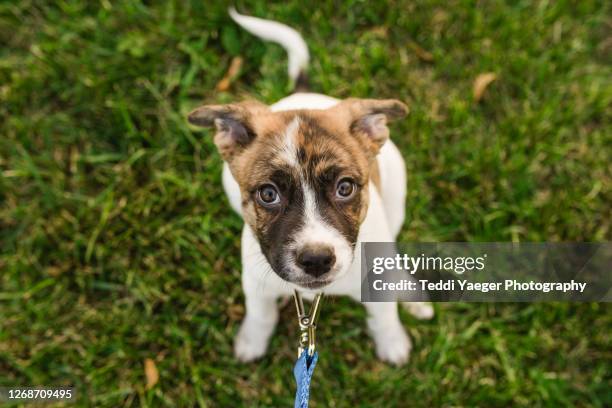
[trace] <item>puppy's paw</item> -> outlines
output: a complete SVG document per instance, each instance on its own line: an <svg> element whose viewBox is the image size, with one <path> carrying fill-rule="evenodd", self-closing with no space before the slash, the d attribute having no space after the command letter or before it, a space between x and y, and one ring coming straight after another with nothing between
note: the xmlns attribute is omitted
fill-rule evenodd
<svg viewBox="0 0 612 408"><path fill-rule="evenodd" d="M422 320L429 320L433 318L435 313L432 304L428 302L403 302L402 305L407 311L417 319Z"/></svg>
<svg viewBox="0 0 612 408"><path fill-rule="evenodd" d="M379 359L397 366L404 365L408 361L410 352L412 347L410 339L402 327L401 326L391 330L380 331L374 334L374 338L376 345L376 352Z"/></svg>
<svg viewBox="0 0 612 408"><path fill-rule="evenodd" d="M267 349L268 340L266 336L262 336L260 332L255 331L248 327L248 323L244 322L243 323L234 341L234 354L237 359L243 362L251 362L263 356Z"/></svg>

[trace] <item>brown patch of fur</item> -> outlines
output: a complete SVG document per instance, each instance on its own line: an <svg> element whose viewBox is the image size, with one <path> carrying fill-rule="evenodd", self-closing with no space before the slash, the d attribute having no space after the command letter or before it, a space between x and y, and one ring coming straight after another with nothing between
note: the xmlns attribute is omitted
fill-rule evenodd
<svg viewBox="0 0 612 408"><path fill-rule="evenodd" d="M309 183L315 183L320 187L317 191L326 190L326 194L331 198L335 193L336 183L340 177L351 177L359 187L359 197L346 203L333 203L333 209L343 215L338 217L337 223L349 224L343 228L347 235L355 235L367 212L368 200L368 183L370 179L370 159L361 142L350 134L347 127L341 128L326 111L286 111L258 116L258 136L249 147L229 162L233 174L240 186L243 194L244 212L245 220L263 235L266 227L274 222L277 214L261 208L255 203L254 194L260 185L270 182L275 172L280 171L285 172L294 184L304 175ZM301 120L294 141L299 167L292 167L279 154L286 142L286 129L296 116Z"/></svg>

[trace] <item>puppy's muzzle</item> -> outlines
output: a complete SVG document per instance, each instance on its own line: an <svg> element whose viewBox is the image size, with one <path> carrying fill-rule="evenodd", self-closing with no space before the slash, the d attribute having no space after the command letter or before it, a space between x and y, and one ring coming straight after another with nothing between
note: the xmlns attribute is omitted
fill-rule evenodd
<svg viewBox="0 0 612 408"><path fill-rule="evenodd" d="M313 277L317 278L331 270L335 263L336 259L334 251L332 247L321 245L307 245L298 250L296 256L297 265L307 274Z"/></svg>

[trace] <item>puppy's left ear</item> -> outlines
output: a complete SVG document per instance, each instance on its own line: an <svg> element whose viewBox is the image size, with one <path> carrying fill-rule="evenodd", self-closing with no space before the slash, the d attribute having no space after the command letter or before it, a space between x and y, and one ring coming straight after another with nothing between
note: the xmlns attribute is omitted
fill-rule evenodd
<svg viewBox="0 0 612 408"><path fill-rule="evenodd" d="M348 114L350 132L364 141L371 152L376 154L389 137L389 130L387 126L388 121L404 117L409 111L407 106L399 100L391 99L382 100L370 99L357 99L351 98L343 101L337 106Z"/></svg>

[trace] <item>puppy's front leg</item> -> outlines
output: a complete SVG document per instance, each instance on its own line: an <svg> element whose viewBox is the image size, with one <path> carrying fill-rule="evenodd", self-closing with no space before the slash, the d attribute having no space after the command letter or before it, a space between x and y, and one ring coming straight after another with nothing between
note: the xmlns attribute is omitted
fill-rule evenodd
<svg viewBox="0 0 612 408"><path fill-rule="evenodd" d="M379 359L399 366L407 362L411 348L411 342L400 321L396 302L383 303L369 302L364 304L368 313L368 328L375 342L377 355Z"/></svg>
<svg viewBox="0 0 612 408"><path fill-rule="evenodd" d="M270 267L261 251L260 247L250 228L245 224L242 235L242 286L245 297L246 314L234 341L234 353L239 360L246 362L254 360L264 355L266 351L269 339L278 320L278 310L276 301L280 294L271 289L271 285L267 284L264 278L270 269Z"/></svg>
<svg viewBox="0 0 612 408"><path fill-rule="evenodd" d="M245 287L246 309L246 314L235 339L234 348L235 356L240 360L244 362L249 362L261 357L265 354L269 340L278 320L278 310L276 302L276 298L258 293L249 293Z"/></svg>

